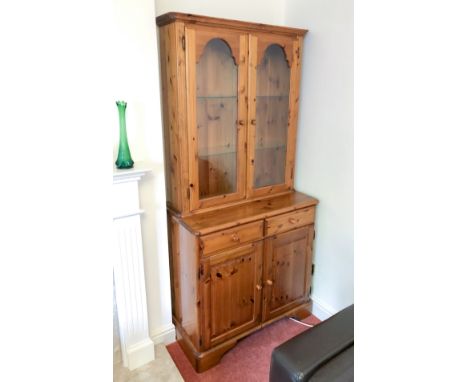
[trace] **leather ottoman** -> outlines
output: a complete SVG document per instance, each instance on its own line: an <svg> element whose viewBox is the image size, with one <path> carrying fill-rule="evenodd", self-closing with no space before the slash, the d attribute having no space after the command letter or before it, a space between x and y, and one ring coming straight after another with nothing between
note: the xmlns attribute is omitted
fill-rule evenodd
<svg viewBox="0 0 468 382"><path fill-rule="evenodd" d="M272 353L269 378L270 382L302 381L321 382L344 382L353 381L354 373L354 305L351 305L328 319L280 345Z"/></svg>

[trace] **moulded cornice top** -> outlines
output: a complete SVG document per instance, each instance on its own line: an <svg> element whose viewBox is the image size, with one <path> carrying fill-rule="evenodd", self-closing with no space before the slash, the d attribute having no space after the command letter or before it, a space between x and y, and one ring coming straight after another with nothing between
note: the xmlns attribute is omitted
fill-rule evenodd
<svg viewBox="0 0 468 382"><path fill-rule="evenodd" d="M185 23L228 28L256 32L260 32L273 33L285 35L295 35L302 36L306 34L307 30L303 29L280 26L271 25L259 23L241 21L190 14L175 12L171 12L161 15L156 18L156 25L161 26L177 21L181 21Z"/></svg>

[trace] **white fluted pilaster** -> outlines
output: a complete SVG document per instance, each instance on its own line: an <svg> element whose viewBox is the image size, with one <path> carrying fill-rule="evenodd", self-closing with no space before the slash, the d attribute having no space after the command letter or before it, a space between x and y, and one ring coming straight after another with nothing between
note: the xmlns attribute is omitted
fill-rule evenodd
<svg viewBox="0 0 468 382"><path fill-rule="evenodd" d="M145 284L140 216L143 212L139 207L138 181L149 171L139 168L128 170L115 170L114 175L113 197L114 213L114 272L115 288L123 362L125 366L132 370L154 359L154 344L149 335Z"/></svg>

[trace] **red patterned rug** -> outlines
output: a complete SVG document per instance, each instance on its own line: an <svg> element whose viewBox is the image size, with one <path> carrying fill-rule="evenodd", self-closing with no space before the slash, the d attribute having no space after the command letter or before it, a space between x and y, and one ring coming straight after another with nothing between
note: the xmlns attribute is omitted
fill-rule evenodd
<svg viewBox="0 0 468 382"><path fill-rule="evenodd" d="M308 327L290 319L284 318L239 341L235 347L225 354L220 363L214 367L200 374L196 373L177 342L168 345L167 348L171 356L185 381L186 382L197 382L201 381L206 382L216 381L231 382L263 382L268 381L271 354L274 348L287 340L308 329ZM321 321L318 318L312 315L303 320L304 323L315 325Z"/></svg>

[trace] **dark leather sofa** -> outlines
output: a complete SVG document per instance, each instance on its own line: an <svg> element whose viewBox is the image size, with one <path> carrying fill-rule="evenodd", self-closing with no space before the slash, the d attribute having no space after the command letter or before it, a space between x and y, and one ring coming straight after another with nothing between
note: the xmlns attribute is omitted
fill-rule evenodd
<svg viewBox="0 0 468 382"><path fill-rule="evenodd" d="M275 348L272 354L269 378L270 382L302 381L317 382L348 382L354 380L354 305L351 305L328 319L296 336Z"/></svg>

